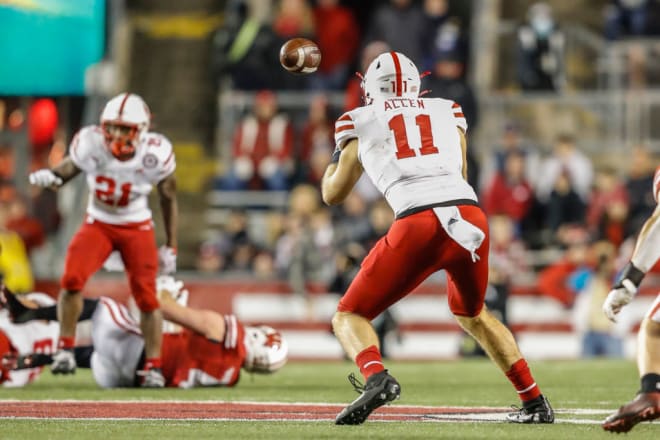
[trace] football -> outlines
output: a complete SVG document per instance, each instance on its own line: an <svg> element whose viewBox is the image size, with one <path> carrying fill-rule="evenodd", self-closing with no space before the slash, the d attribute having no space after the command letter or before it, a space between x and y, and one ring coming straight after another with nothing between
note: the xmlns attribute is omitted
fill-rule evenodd
<svg viewBox="0 0 660 440"><path fill-rule="evenodd" d="M281 65L289 72L300 74L307 74L315 72L319 67L321 60L321 53L315 42L305 38L293 38L284 43L281 48L279 56Z"/></svg>

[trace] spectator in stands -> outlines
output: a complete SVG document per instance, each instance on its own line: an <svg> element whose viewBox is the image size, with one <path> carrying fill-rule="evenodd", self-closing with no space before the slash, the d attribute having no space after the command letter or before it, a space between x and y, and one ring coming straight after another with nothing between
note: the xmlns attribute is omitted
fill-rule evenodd
<svg viewBox="0 0 660 440"><path fill-rule="evenodd" d="M628 194L628 215L626 223L625 234L626 237L636 236L639 232L643 224L651 215L657 205L654 199L653 192L653 179L655 168L657 161L653 158L649 149L643 146L637 146L632 149L628 168L625 186Z"/></svg>
<svg viewBox="0 0 660 440"><path fill-rule="evenodd" d="M424 53L424 44L423 40L426 30L426 18L420 5L412 0L389 0L389 2L381 5L371 17L370 21L367 25L367 30L364 41L368 43L377 40L386 42L391 49L406 54L415 64L422 65Z"/></svg>
<svg viewBox="0 0 660 440"><path fill-rule="evenodd" d="M351 243L359 243L361 247L369 240L372 235L372 227L368 213L368 207L362 196L356 192L351 192L347 197L345 201L338 209L338 215L335 224L335 230L337 237L336 242L340 248Z"/></svg>
<svg viewBox="0 0 660 440"><path fill-rule="evenodd" d="M596 171L594 182L594 188L591 195L586 215L586 222L592 237L608 241L618 247L625 240L625 223L628 213L628 197L624 184L618 176L616 170L610 167L602 167Z"/></svg>
<svg viewBox="0 0 660 440"><path fill-rule="evenodd" d="M278 190L286 190L289 185L288 179L292 173L293 165L292 155L294 138L293 126L288 116L283 113L278 113L277 99L274 93L265 89L256 94L253 113L248 115L237 125L233 140L233 158L229 171L218 183L222 189L233 190L255 189Z"/></svg>
<svg viewBox="0 0 660 440"><path fill-rule="evenodd" d="M8 203L1 202L0 207L0 277L3 284L13 291L20 293L31 292L34 282L25 244L21 238L17 233L7 229L7 224L10 216Z"/></svg>
<svg viewBox="0 0 660 440"><path fill-rule="evenodd" d="M554 298L567 308L572 306L580 286L578 278L570 278L580 269L584 269L588 263L588 243L589 239L588 234L585 228L580 226L565 226L559 231L558 236L560 243L565 249L564 254L562 258L549 265L539 272L537 279L537 290L539 294Z"/></svg>
<svg viewBox="0 0 660 440"><path fill-rule="evenodd" d="M537 195L541 201L545 203L548 199L553 191L558 189L558 185L561 186L559 180L562 176L566 179L566 183L573 189L583 203L587 203L589 198L593 181L593 166L591 160L576 147L574 136L567 134L561 134L555 142L552 154L542 162L538 171L537 190Z"/></svg>
<svg viewBox="0 0 660 440"><path fill-rule="evenodd" d="M429 90L429 97L439 97L457 102L462 108L470 130L475 130L478 124L478 108L476 99L471 87L465 81L464 77L466 61L466 53L455 43L444 43L441 35L432 47L430 55L430 64L431 74L425 78L425 85ZM459 33L458 26L451 21L442 28L455 27Z"/></svg>
<svg viewBox="0 0 660 440"><path fill-rule="evenodd" d="M43 226L39 220L30 214L28 208L26 200L21 194L8 203L8 218L6 224L6 228L17 233L24 242L28 256L32 250L41 246L46 242L46 235Z"/></svg>
<svg viewBox="0 0 660 440"><path fill-rule="evenodd" d="M462 32L460 20L456 17L446 17L444 16L440 18L436 17L429 17L428 30L428 35L422 40L426 43L425 52L424 66L433 72L435 69L434 65L438 60L443 58L448 60L453 59L461 64L458 74L451 77L459 80L466 81L466 66L468 59L468 47L466 39ZM430 3L437 3L437 0L431 0ZM436 24L438 20L442 20L441 24Z"/></svg>
<svg viewBox="0 0 660 440"><path fill-rule="evenodd" d="M294 293L305 297L307 306L307 316L310 321L313 317L312 303L307 293L306 285L308 281L313 280L328 283L334 274L333 259L333 245L334 235L329 210L321 207L319 190L315 187L310 185L298 185L291 192L289 200L289 210L284 233L277 242L275 252L275 265L282 275L288 279Z"/></svg>
<svg viewBox="0 0 660 440"><path fill-rule="evenodd" d="M540 160L536 148L525 139L521 126L513 122L509 122L504 125L502 132L501 138L497 144L492 145L490 152L486 157L481 167L480 180L480 187L483 192L490 183L491 183L497 173L503 173L505 169L505 163L508 155L514 153L522 155L525 159L525 178L534 188Z"/></svg>
<svg viewBox="0 0 660 440"><path fill-rule="evenodd" d="M425 33L422 39L424 46L424 58L422 66L429 69L432 61L429 58L430 54L436 45L436 37L440 37L442 26L447 22L450 17L449 1L445 0L424 0L422 3L423 12L426 20L426 26ZM453 39L445 39L441 41L444 47L452 46ZM449 36L445 33L445 37Z"/></svg>
<svg viewBox="0 0 660 440"><path fill-rule="evenodd" d="M310 77L310 85L313 89L322 90L341 90L345 87L358 51L360 38L358 25L351 9L341 5L339 0L318 0L313 12L316 32L316 41L322 54L322 60L317 72Z"/></svg>
<svg viewBox="0 0 660 440"><path fill-rule="evenodd" d="M580 197L575 188L567 171L563 170L556 179L545 208L546 227L553 233L557 233L562 227L574 224L583 224L585 221L586 203Z"/></svg>
<svg viewBox="0 0 660 440"><path fill-rule="evenodd" d="M623 341L620 335L615 332L615 327L602 312L602 305L609 292L612 280L616 273L615 267L616 251L615 247L609 241L596 241L589 249L590 268L577 273L574 278L583 277L574 307L574 328L582 336L582 356L587 357L603 356L612 357L623 357Z"/></svg>
<svg viewBox="0 0 660 440"><path fill-rule="evenodd" d="M563 87L564 79L564 35L557 25L553 17L551 8L546 2L539 2L534 4L528 9L527 22L520 26L518 30L518 46L517 73L519 85L524 91L559 91Z"/></svg>
<svg viewBox="0 0 660 440"><path fill-rule="evenodd" d="M616 40L628 37L636 37L652 35L657 35L660 31L658 28L657 15L658 9L657 2L650 0L611 0L604 13L605 17L604 32L606 38L610 40Z"/></svg>
<svg viewBox="0 0 660 440"><path fill-rule="evenodd" d="M223 25L215 33L213 37L211 62L212 70L218 80L228 74L232 80L232 87L241 90L255 90L279 88L286 77L279 63L279 50L280 40L275 37L273 30L262 22L250 8L248 2L243 0L230 0L228 4Z"/></svg>
<svg viewBox="0 0 660 440"><path fill-rule="evenodd" d="M363 98L363 92L361 86L362 79L357 74L350 78L347 85L345 95L344 111L349 111L363 105L362 96ZM365 72L369 65L377 56L390 50L390 46L382 40L376 40L367 44L362 50L360 60L360 71L362 75Z"/></svg>
<svg viewBox="0 0 660 440"><path fill-rule="evenodd" d="M517 151L513 151L507 155L503 171L497 173L490 184L486 188L482 198L482 205L485 212L489 215L504 215L511 219L514 223L514 228L518 236L520 230L521 224L529 212L534 200L533 190L530 184L526 179L525 174L525 157L523 153Z"/></svg>
<svg viewBox="0 0 660 440"><path fill-rule="evenodd" d="M275 14L272 25L275 34L283 41L296 37L315 38L315 25L312 8L306 0L280 0L276 8Z"/></svg>
<svg viewBox="0 0 660 440"><path fill-rule="evenodd" d="M308 118L303 127L302 132L300 150L296 162L297 169L296 173L298 182L304 182L316 185L320 184L321 179L327 165L330 161L332 152L334 148L334 124L328 114L328 103L326 95L316 95L311 99L309 109Z"/></svg>

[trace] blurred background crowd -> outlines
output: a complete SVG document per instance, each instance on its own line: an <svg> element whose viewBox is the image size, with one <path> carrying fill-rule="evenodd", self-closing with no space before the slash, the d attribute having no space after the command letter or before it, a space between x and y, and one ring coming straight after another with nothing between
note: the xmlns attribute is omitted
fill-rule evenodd
<svg viewBox="0 0 660 440"><path fill-rule="evenodd" d="M82 126L95 123L106 99L125 89L142 95L154 113L153 128L169 137L175 146L181 222L179 269L215 277L288 281L294 292L304 293L311 282L332 292L343 293L366 253L393 221L392 211L365 177L342 206L329 208L320 201L319 182L332 153L334 119L361 103L360 83L354 72L363 70L376 55L388 50L402 51L429 75L421 82L429 97L443 97L460 103L468 121L469 178L491 220L491 283L499 302L519 286L533 286L537 293L553 297L567 308L604 299L612 278L631 252L632 241L656 205L651 188L660 148L660 59L660 0L586 0L537 2L526 0L166 0L85 0L83 9L74 11L55 1L37 1L36 11L0 4L0 18L19 23L44 9L46 15L81 21L80 32L89 31L88 47L73 48L88 55L68 84L28 83L19 67L50 78L61 73L38 56L17 60L15 46L31 38L16 25L0 45L0 75L0 270L18 291L31 289L32 278L58 278L67 241L82 217L85 201L83 180L56 193L26 186L27 172L60 161L74 133ZM323 58L318 72L304 76L290 74L279 66L279 48L286 39L303 36L318 42ZM64 49L71 52L72 37L62 34ZM40 44L35 32L31 45Z"/></svg>

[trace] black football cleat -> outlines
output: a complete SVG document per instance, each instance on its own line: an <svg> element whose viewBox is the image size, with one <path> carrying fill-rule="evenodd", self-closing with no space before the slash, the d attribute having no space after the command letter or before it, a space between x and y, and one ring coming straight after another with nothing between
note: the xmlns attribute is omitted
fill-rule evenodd
<svg viewBox="0 0 660 440"><path fill-rule="evenodd" d="M355 425L362 424L374 410L393 400L400 398L400 386L394 377L388 374L388 370L384 370L369 377L364 387L358 380L352 372L348 377L355 390L361 394L358 398L340 412L337 416L335 422L338 425Z"/></svg>
<svg viewBox="0 0 660 440"><path fill-rule="evenodd" d="M535 424L554 423L554 412L549 402L545 396L541 395L539 397L528 403L524 404L522 408L513 407L516 411L507 415L506 420L512 423L531 424Z"/></svg>
<svg viewBox="0 0 660 440"><path fill-rule="evenodd" d="M610 416L603 422L602 426L604 430L617 433L630 431L636 424L645 421L649 421L660 418L660 392L645 392L638 394L634 400L620 407L618 411Z"/></svg>

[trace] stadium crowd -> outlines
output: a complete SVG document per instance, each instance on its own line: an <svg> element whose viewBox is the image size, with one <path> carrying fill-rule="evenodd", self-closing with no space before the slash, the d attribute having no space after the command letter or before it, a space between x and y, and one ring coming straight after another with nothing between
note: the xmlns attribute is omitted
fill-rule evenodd
<svg viewBox="0 0 660 440"><path fill-rule="evenodd" d="M180 267L218 275L237 274L265 279L288 278L296 291L304 291L306 281L323 282L331 291L342 292L367 251L393 220L392 212L368 180L363 178L343 206L329 208L320 203L319 182L332 153L334 122L339 114L360 104L360 80L351 73L364 70L375 56L389 49L405 52L427 75L421 82L430 97L445 97L461 103L472 134L486 116L479 113L478 99L470 81L470 12L462 3L445 0L384 0L361 2L286 0L269 3L274 18L265 20L253 1L228 0L223 25L214 33L211 65L219 87L256 94L253 106L234 128L230 158L223 158L223 171L210 182L208 189L288 191L288 207L274 210L234 208L214 235L200 243L195 261L181 261ZM606 163L590 151L583 150L578 132L557 133L551 146L539 141L514 116L501 130L501 137L487 145L469 144L469 181L478 189L480 201L500 239L493 241L493 279L514 284L530 273L538 275L538 290L571 307L584 283L566 282L585 269L592 272L599 267L602 243L612 244L616 255L612 276L630 253L632 240L655 205L651 189L655 160L654 152L644 145L629 146L627 163ZM566 86L564 53L565 37L561 23L554 18L551 3L538 2L522 13L514 41L516 82L514 88L527 92L560 91ZM12 147L0 147L0 217L3 240L16 234L22 239L27 257L54 239L60 225L56 192L34 188L22 194L16 190ZM0 107L0 129L8 130L26 117L30 123L31 170L58 163L66 150L66 131L53 125L52 100L35 100L26 116L20 114L16 100L6 99ZM615 0L604 3L601 33L608 42L639 36L654 37L657 9L654 2L639 2L637 7ZM305 36L318 42L324 59L315 75L294 76L281 69L276 55L282 42L294 36ZM278 92L290 90L310 92L309 109L302 117L278 105ZM23 282L8 286L16 291L29 291L32 282L27 263ZM325 92L345 92L342 108L330 105Z"/></svg>

